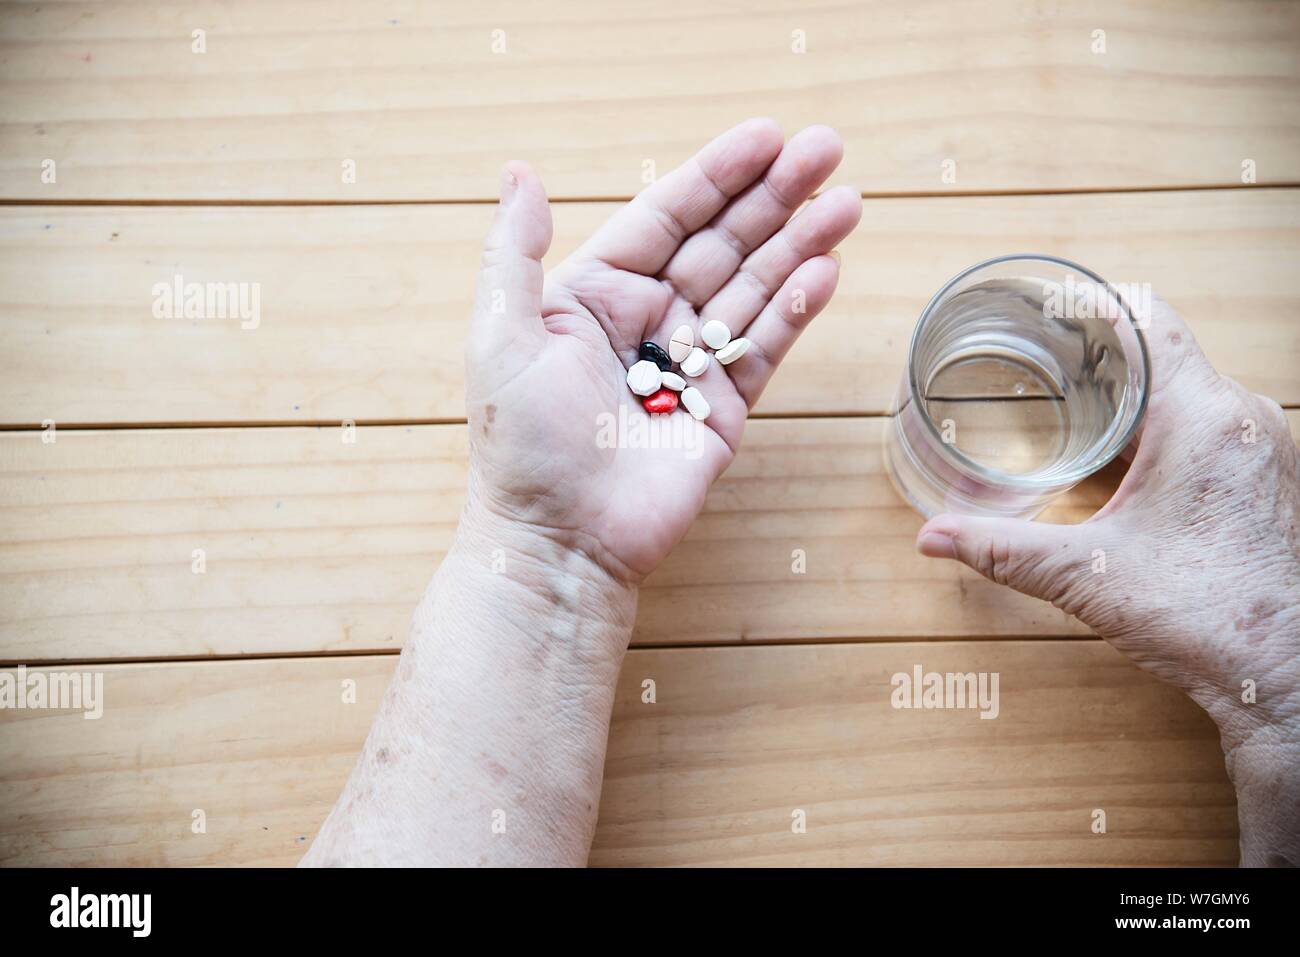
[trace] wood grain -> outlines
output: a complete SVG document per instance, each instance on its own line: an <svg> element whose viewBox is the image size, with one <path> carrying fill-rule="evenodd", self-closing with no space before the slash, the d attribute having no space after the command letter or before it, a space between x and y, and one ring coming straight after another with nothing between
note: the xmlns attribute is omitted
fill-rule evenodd
<svg viewBox="0 0 1300 957"><path fill-rule="evenodd" d="M1105 1L1084 6L1005 0L831 3L786 0L602 3L591 0L553 0L541 8L511 0L465 4L401 0L380 5L318 0L152 3L139 0L103 7L86 3L7 4L0 26L0 178L5 199L275 200L465 199L494 197L497 166L515 155L534 161L556 197L627 197L640 188L647 161L662 174L715 134L750 115L772 115L790 132L815 121L836 125L847 140L847 161L839 179L880 194L1241 184L1243 161L1252 160L1261 184L1300 180L1300 12L1293 4L1248 0L1227 4ZM57 182L41 182L42 162L57 162ZM206 53L192 52L193 30L206 30ZM342 181L345 160L356 161L355 183ZM955 183L943 180L944 162L955 162ZM795 30L803 33L807 52L794 53ZM1106 52L1094 51L1102 30Z"/></svg>
<svg viewBox="0 0 1300 957"><path fill-rule="evenodd" d="M465 490L467 443L464 425L361 427L354 445L345 443L340 428L57 432L54 444L42 444L37 432L0 434L0 661L87 660L394 649L405 641L411 613L454 533ZM881 468L882 419L755 420L737 460L710 493L703 513L666 563L643 586L634 641L639 643L724 642L802 638L1085 634L1085 628L1048 605L998 588L954 564L929 561L914 553L914 538L923 520L898 500ZM1113 477L1075 491L1059 517L1078 520L1104 502ZM194 549L204 550L205 573L192 573ZM803 549L806 571L794 573L795 549Z"/></svg>
<svg viewBox="0 0 1300 957"><path fill-rule="evenodd" d="M339 429L279 429L62 432L51 446L32 433L0 434L0 662L392 650L406 639L410 615L452 537L463 499L467 462L464 426L362 427L354 444L344 443ZM704 510L682 542L641 589L635 644L722 643L804 639L1028 637L1082 635L1085 627L1049 605L987 582L958 564L923 559L913 549L921 518L900 502L881 469L881 419L754 420L736 461L710 492ZM1071 492L1042 517L1048 521L1079 522L1103 504L1123 473L1118 462ZM204 551L205 572L193 573L195 549ZM1300 412L1291 412L1292 433L1300 437ZM796 549L803 551L803 572L796 572Z"/></svg>
<svg viewBox="0 0 1300 957"><path fill-rule="evenodd" d="M646 586L616 701L595 865L1230 865L1236 861L1236 812L1213 725L1188 699L1150 679L1059 611L912 550L920 519L898 501L881 471L879 440L917 314L948 277L978 260L1018 250L1075 258L1115 282L1148 283L1183 312L1219 370L1288 405L1300 405L1300 300L1293 277L1300 250L1300 4L1102 0L1085 8L1047 0L596 3L592 0L352 3L347 0L125 0L112 5L4 3L0 21L0 203L0 276L0 430L58 424L52 445L36 431L0 431L0 662L92 661L106 683L105 716L0 708L0 865L294 864L341 789L394 662L416 600L455 531L466 475L462 353L473 280L502 160L531 160L556 199L555 263L628 197L744 116L774 115L787 131L829 122L846 138L846 162L833 179L876 197L845 247L840 294L791 354L758 408L739 459L711 492L702 517ZM913 668L1000 673L999 716L890 708L890 675ZM154 285L187 281L257 284L260 321L154 318ZM1123 471L1116 465L1069 495L1047 518L1078 522L1103 502ZM1107 834L1092 834L1094 809L1107 812ZM794 810L807 813L807 834L791 833ZM345 443L342 421L364 423Z"/></svg>
<svg viewBox="0 0 1300 957"><path fill-rule="evenodd" d="M464 417L462 351L480 245L491 209L455 205L327 208L7 208L0 217L0 424L205 423L457 420ZM757 407L760 414L886 413L900 379L913 325L928 299L951 275L982 259L1018 250L1054 253L1086 264L1113 282L1148 283L1183 312L1219 370L1286 404L1300 404L1300 296L1292 275L1300 254L1300 190L1261 189L1148 194L869 200L862 225L843 246L844 273L836 299L795 346ZM235 319L157 319L152 312L154 284L186 281L260 284L260 324L247 330ZM575 247L614 207L604 204L558 204L552 262Z"/></svg>
<svg viewBox="0 0 1300 957"><path fill-rule="evenodd" d="M593 862L599 865L1230 865L1236 862L1236 809L1213 725L1188 699L1143 674L1100 641L998 642L647 650L629 652L620 679ZM344 782L396 659L390 656L104 666L104 717L90 722L77 712L0 710L0 863L8 865L289 865L301 857ZM999 715L982 721L975 710L894 710L889 678L918 664L926 671L999 673ZM343 680L357 682L357 704L342 704ZM1094 808L1106 812L1106 834L1091 833ZM794 810L806 812L807 833L792 833ZM205 812L207 833L191 832L195 809ZM641 702L645 679L655 681L655 704Z"/></svg>

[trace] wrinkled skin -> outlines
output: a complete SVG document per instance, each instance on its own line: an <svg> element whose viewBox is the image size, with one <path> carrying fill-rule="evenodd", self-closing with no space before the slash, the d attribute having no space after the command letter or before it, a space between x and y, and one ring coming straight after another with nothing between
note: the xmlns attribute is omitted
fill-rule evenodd
<svg viewBox="0 0 1300 957"><path fill-rule="evenodd" d="M544 275L540 260L551 242L551 216L541 184L523 163L507 166L502 204L487 243L468 355L468 411L472 440L471 501L507 522L519 523L586 551L619 580L637 583L665 557L701 508L708 488L735 456L747 414L797 335L827 304L838 280L839 264L831 252L859 221L862 203L856 189L831 188L786 222L839 163L843 146L832 129L811 126L784 144L780 129L770 120L750 120L711 142L697 157L644 190L553 271ZM688 383L698 387L713 408L708 420L690 432L690 449L604 448L598 440L600 417L622 406L630 419L649 420L624 379L643 339L666 348L674 328L686 323L695 331L715 317L754 344L730 367L711 361L706 373ZM681 426L695 422L679 410Z"/></svg>
<svg viewBox="0 0 1300 957"><path fill-rule="evenodd" d="M722 135L694 159L648 188L548 275L540 263L552 240L550 211L540 181L520 162L506 166L497 216L487 241L466 360L471 463L468 501L452 547L431 583L353 775L305 859L305 864L582 864L594 832L617 677L635 617L637 585L681 538L740 442L745 417L798 333L827 303L838 277L838 260L829 254L861 216L856 190L829 190L785 222L840 161L841 146L833 131L814 126L784 144L775 123L754 119ZM1214 374L1181 321L1163 306L1152 321L1153 395L1138 455L1116 498L1096 517L1078 528L941 516L923 528L918 545L927 554L959 558L996 580L1053 602L1088 623L1138 663L1193 695L1219 724L1237 792L1245 863L1300 862L1300 804L1296 539L1296 452L1277 407ZM621 408L638 422L646 415L623 379L643 338L666 344L673 328L717 317L753 341L751 351L727 369L714 365L696 382L714 409L687 449L609 447L599 442L601 414ZM1258 682L1258 704L1240 703L1241 680ZM1246 417L1257 422L1257 442L1238 442ZM1107 573L1092 575L1093 551L1107 551ZM509 830L491 830L499 814Z"/></svg>
<svg viewBox="0 0 1300 957"><path fill-rule="evenodd" d="M1131 467L1110 503L1079 526L1056 526L1010 520L939 516L922 527L917 545L925 555L957 558L990 579L1048 601L1085 623L1140 666L1192 696L1218 724L1243 813L1243 859L1248 863L1300 863L1300 551L1300 457L1285 415L1275 401L1253 394L1212 368L1184 323L1166 303L1156 301L1147 334L1152 360L1151 398ZM1273 833L1266 847L1248 847L1246 820L1259 803L1276 809L1281 834ZM1256 702L1242 701L1245 682L1254 682ZM1099 571L1098 550L1104 553L1105 571Z"/></svg>
<svg viewBox="0 0 1300 957"><path fill-rule="evenodd" d="M546 275L540 261L551 241L551 213L539 179L522 163L508 164L502 178L502 201L487 241L467 352L467 402L471 441L468 501L451 547L414 616L412 631L351 778L302 863L309 865L373 864L577 865L586 862L599 806L606 742L618 675L635 617L638 584L681 538L740 441L746 416L783 355L832 295L840 267L832 250L861 217L860 194L851 188L829 189L789 219L837 166L843 149L836 133L822 126L805 130L786 143L774 122L753 119L717 138L688 163L641 192L575 253ZM645 448L601 440L601 418L614 410L643 429L650 419L624 380L643 339L666 346L675 327L717 317L754 342L748 353L726 369L714 363L695 383L713 407L709 419L672 448ZM679 410L666 418L683 424L695 421Z"/></svg>

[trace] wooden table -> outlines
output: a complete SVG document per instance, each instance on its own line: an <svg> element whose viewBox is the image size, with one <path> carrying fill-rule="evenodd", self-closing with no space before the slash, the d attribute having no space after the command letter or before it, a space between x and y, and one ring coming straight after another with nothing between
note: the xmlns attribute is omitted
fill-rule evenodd
<svg viewBox="0 0 1300 957"><path fill-rule="evenodd" d="M846 137L846 162L832 183L853 183L868 197L862 226L843 247L844 274L836 301L799 343L758 407L743 449L687 538L647 584L616 707L594 864L1233 864L1236 812L1212 725L1190 702L1146 676L1058 610L913 553L919 518L897 500L881 471L879 439L912 326L926 298L959 268L1001 252L1042 251L1082 261L1114 281L1147 282L1182 310L1220 371L1300 409L1300 5L1285 3L852 2L454 3L245 0L234 2L5 5L0 24L0 662L104 675L104 717L38 709L0 710L0 864L292 864L304 851L346 777L404 637L415 601L451 537L467 468L460 357L476 263L501 160L518 155L535 163L555 200L557 260L621 201L745 115L772 114L788 131L826 121ZM924 669L1001 674L1000 716L890 708L890 675ZM260 284L260 322L156 317L153 287L184 281ZM1107 498L1114 470L1076 490L1050 517L1077 522Z"/></svg>

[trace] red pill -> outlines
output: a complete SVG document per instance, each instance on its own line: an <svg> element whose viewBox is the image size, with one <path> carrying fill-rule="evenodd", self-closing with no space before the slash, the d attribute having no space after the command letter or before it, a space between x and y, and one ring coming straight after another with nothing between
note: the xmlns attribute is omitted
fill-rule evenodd
<svg viewBox="0 0 1300 957"><path fill-rule="evenodd" d="M643 405L647 412L654 414L664 414L673 412L677 408L679 399L678 393L666 388L662 388L643 399Z"/></svg>

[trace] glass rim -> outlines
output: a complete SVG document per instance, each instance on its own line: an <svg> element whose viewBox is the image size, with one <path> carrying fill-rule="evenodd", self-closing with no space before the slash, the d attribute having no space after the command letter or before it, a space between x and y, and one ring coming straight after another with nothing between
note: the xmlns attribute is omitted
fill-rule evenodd
<svg viewBox="0 0 1300 957"><path fill-rule="evenodd" d="M934 310L954 286L974 273L1004 263L1018 261L1045 262L1077 271L1099 285L1104 286L1121 306L1136 338L1141 359L1141 394L1131 422L1112 452L1095 463L1054 476L1050 484L1070 486L1105 467L1127 448L1143 419L1149 399L1151 368L1149 352L1145 336L1133 317L1132 308L1114 286L1091 270L1073 261L1047 254L1031 253L1014 253L991 258L972 265L950 278L931 298L920 314L909 344L907 366L910 399L933 438L951 453L955 465L976 479L995 482L1030 492L1044 483L984 466L944 439L923 403L916 375L914 359L919 339ZM1115 419L1108 430L1114 429Z"/></svg>

